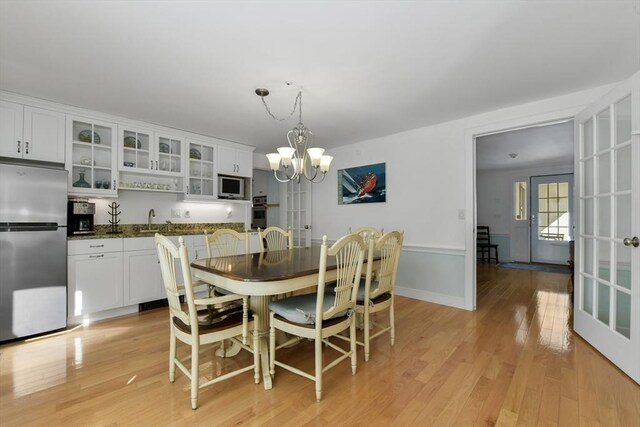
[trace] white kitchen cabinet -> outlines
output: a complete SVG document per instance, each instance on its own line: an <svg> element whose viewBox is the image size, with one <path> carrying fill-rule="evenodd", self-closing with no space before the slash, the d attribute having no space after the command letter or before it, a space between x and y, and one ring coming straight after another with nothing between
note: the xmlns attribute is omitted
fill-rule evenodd
<svg viewBox="0 0 640 427"><path fill-rule="evenodd" d="M251 177L253 168L253 153L250 151L243 150L222 146L218 146L218 173L220 174L247 177Z"/></svg>
<svg viewBox="0 0 640 427"><path fill-rule="evenodd" d="M65 161L65 117L64 113L6 101L0 101L0 156L61 163Z"/></svg>
<svg viewBox="0 0 640 427"><path fill-rule="evenodd" d="M154 237L142 237L140 238L125 238L123 244L123 250L124 278L123 282L124 290L124 305L126 306L161 299L165 297L160 268Z"/></svg>
<svg viewBox="0 0 640 427"><path fill-rule="evenodd" d="M104 310L125 309L138 304L166 298L154 237L143 237L103 239L91 239L69 240L68 245L68 301L70 318L80 319L86 315L102 312L99 316L108 317L114 315ZM191 259L195 259L194 240L199 244L205 240L200 235L183 237ZM182 272L180 262L176 259L177 280L182 283ZM179 240L179 236L168 237L177 247ZM206 258L206 248L203 246L199 253Z"/></svg>
<svg viewBox="0 0 640 427"><path fill-rule="evenodd" d="M118 134L119 160L118 167L120 171L125 171L147 173L153 173L155 164L155 144L153 131L132 126L126 125L118 125Z"/></svg>
<svg viewBox="0 0 640 427"><path fill-rule="evenodd" d="M96 239L69 241L68 246L68 285L69 315L75 317L123 306L123 268L122 239Z"/></svg>
<svg viewBox="0 0 640 427"><path fill-rule="evenodd" d="M66 132L67 136L66 168L69 172L69 194L100 197L109 196L117 197L118 178L117 169L117 124L94 119L75 116L67 116Z"/></svg>
<svg viewBox="0 0 640 427"><path fill-rule="evenodd" d="M154 248L153 250L131 251L127 251L123 253L124 275L124 306L162 299L165 296L157 252Z"/></svg>
<svg viewBox="0 0 640 427"><path fill-rule="evenodd" d="M179 136L156 133L155 137L154 156L154 163L152 168L155 174L159 174L167 176L183 177L185 154L185 139Z"/></svg>
<svg viewBox="0 0 640 427"><path fill-rule="evenodd" d="M188 150L187 173L188 179L185 188L185 200L213 200L217 199L217 193L216 170L215 164L216 156L216 148L215 144L194 140L187 139Z"/></svg>

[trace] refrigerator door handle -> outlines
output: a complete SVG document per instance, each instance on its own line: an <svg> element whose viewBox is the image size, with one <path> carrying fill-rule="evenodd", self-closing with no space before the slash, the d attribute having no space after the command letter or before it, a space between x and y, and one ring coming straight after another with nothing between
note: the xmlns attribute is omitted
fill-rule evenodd
<svg viewBox="0 0 640 427"><path fill-rule="evenodd" d="M32 231L55 231L59 228L58 223L36 222L31 223L17 222L0 222L0 232L9 232Z"/></svg>

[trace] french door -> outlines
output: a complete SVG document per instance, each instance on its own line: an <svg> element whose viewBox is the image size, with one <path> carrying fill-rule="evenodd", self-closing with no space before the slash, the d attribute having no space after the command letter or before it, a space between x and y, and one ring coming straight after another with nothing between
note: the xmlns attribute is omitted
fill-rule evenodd
<svg viewBox="0 0 640 427"><path fill-rule="evenodd" d="M284 207L283 212L286 216L284 223L291 228L293 235L294 246L307 247L311 246L311 182L303 178L298 182L294 181L290 181L285 184L286 188L284 200Z"/></svg>
<svg viewBox="0 0 640 427"><path fill-rule="evenodd" d="M576 140L578 156L576 166L579 209L576 255L576 273L574 312L574 330L637 382L640 382L640 250L637 237L640 233L640 134L640 72L619 86L576 116Z"/></svg>
<svg viewBox="0 0 640 427"><path fill-rule="evenodd" d="M560 175L531 176L531 209L530 218L531 262L558 264L566 264L570 257L569 243L573 236L573 174L564 174Z"/></svg>

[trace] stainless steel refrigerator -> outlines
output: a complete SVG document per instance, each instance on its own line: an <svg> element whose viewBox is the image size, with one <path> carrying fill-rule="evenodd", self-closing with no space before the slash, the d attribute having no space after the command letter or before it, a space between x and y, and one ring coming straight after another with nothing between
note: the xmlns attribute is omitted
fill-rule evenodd
<svg viewBox="0 0 640 427"><path fill-rule="evenodd" d="M13 163L0 161L0 342L33 335L66 327L67 311L67 257L66 234L67 173L61 165L49 164L38 165Z"/></svg>

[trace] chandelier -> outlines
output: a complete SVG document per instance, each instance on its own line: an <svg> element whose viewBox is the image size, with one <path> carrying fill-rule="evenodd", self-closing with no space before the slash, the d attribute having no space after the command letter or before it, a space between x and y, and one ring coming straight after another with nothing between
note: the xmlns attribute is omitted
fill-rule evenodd
<svg viewBox="0 0 640 427"><path fill-rule="evenodd" d="M333 157L323 154L325 149L312 146L313 133L302 124L302 91L298 92L293 108L288 117L282 118L276 117L271 111L266 103L264 98L269 95L269 91L263 88L259 88L254 91L260 97L267 112L272 118L278 121L283 121L291 117L298 108L299 114L299 123L287 133L288 146L278 148L276 153L270 153L266 155L276 179L280 182L300 181L302 176L313 183L322 182L329 168Z"/></svg>

